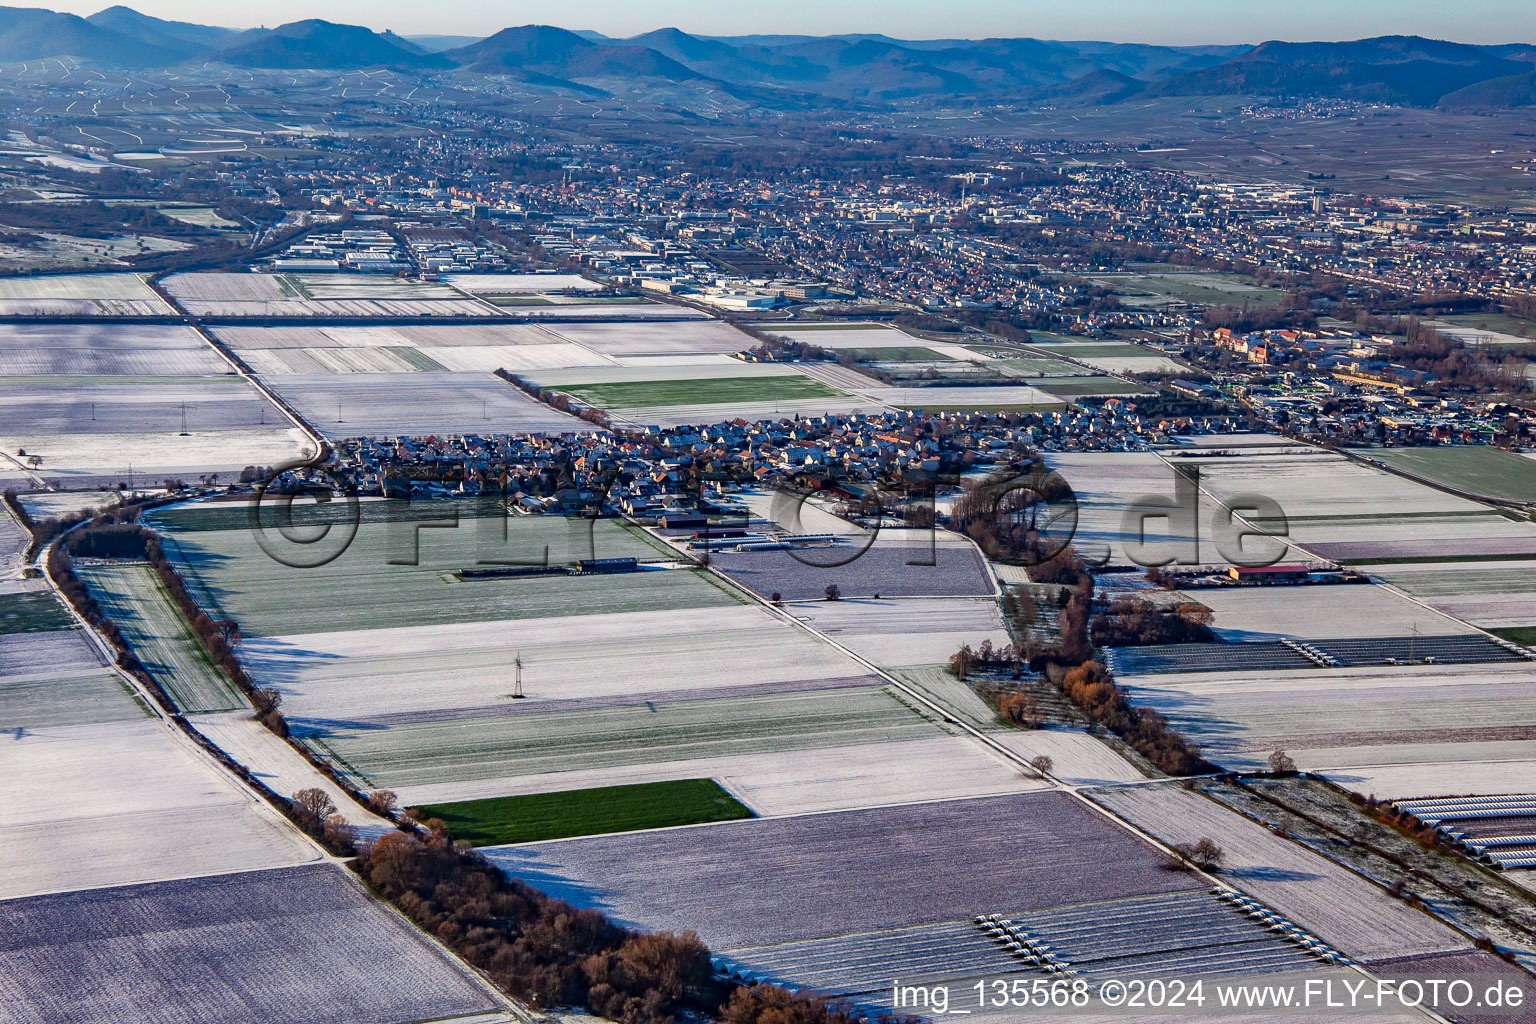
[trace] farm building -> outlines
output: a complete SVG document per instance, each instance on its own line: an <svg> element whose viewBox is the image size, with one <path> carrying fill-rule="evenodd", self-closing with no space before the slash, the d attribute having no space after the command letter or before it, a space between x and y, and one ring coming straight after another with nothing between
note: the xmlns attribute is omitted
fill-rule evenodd
<svg viewBox="0 0 1536 1024"><path fill-rule="evenodd" d="M1266 566L1229 566L1228 573L1229 577L1241 584L1265 584L1306 582L1309 577L1309 571L1305 566L1292 564Z"/></svg>

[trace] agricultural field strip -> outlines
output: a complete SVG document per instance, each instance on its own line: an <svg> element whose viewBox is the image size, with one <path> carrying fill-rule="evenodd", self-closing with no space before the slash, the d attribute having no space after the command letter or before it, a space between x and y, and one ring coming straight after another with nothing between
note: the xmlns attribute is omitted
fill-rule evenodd
<svg viewBox="0 0 1536 1024"><path fill-rule="evenodd" d="M5 956L0 982L8 993L9 1019L17 1024L88 1024L103 1020L218 1020L227 1024L270 1024L291 1019L294 1006L320 1020L393 1024L458 1016L497 1008L504 1003L407 921L374 901L336 866L328 865L259 871L0 902L0 948ZM100 983L81 987L80 977L96 978Z"/></svg>
<svg viewBox="0 0 1536 1024"><path fill-rule="evenodd" d="M1480 739L1497 740L1508 729L1526 730L1536 723L1536 672L1504 664L1496 666L1405 666L1318 670L1298 673L1234 672L1213 681L1208 673L1132 677L1124 680L1134 703L1157 708L1178 727L1215 751L1248 751L1279 746L1300 748L1365 745L1374 737L1385 747L1413 736L1415 743L1438 734L1472 744ZM1319 714L1322 709L1338 707L1338 716ZM1360 737L1353 743L1337 742L1340 737Z"/></svg>
<svg viewBox="0 0 1536 1024"><path fill-rule="evenodd" d="M57 726L84 725L135 719L148 714L148 710L116 673L110 670L77 630L69 630L0 636L0 730L15 733L17 741L29 733Z"/></svg>
<svg viewBox="0 0 1536 1024"><path fill-rule="evenodd" d="M42 471L48 475L125 474L129 463L142 473L190 473L236 469L253 464L275 464L297 456L305 441L304 435L249 382L231 374L199 377L163 376L0 376L0 435L7 450L21 448L44 457ZM181 434L184 416L187 434Z"/></svg>
<svg viewBox="0 0 1536 1024"><path fill-rule="evenodd" d="M980 409L1005 406L1060 406L1060 399L1043 388L1022 383L1010 385L947 386L902 388L882 386L867 388L859 393L861 397L901 408L928 408L974 407Z"/></svg>
<svg viewBox="0 0 1536 1024"><path fill-rule="evenodd" d="M529 374L533 382L544 388L560 389L566 386L615 384L672 383L681 380L707 381L716 379L751 378L799 378L804 376L799 366L790 364L745 363L736 360L688 362L680 365L669 360L659 365L647 360L647 365L610 365L599 367L565 369Z"/></svg>
<svg viewBox="0 0 1536 1024"><path fill-rule="evenodd" d="M703 615L696 609L586 614L250 638L242 646L242 659L255 680L282 690L289 716L388 721L421 713L476 717L526 713L548 707L588 706L606 699L640 703L667 693L704 695L720 689L746 693L797 687L867 685L870 679L860 665L755 607L734 604ZM514 655L522 658L525 701L508 703Z"/></svg>
<svg viewBox="0 0 1536 1024"><path fill-rule="evenodd" d="M888 597L981 597L994 595L997 590L980 554L966 538L953 538L960 543L930 543L917 531L882 531L872 544L857 539L840 547L792 553L784 551L718 552L713 555L713 566L727 574L732 580L764 598L778 592L786 602L822 599L827 586L836 585L845 598Z"/></svg>
<svg viewBox="0 0 1536 1024"><path fill-rule="evenodd" d="M290 745L257 720L250 711L202 713L191 722L193 728L252 773L254 777L280 796L289 797L303 789L317 788L327 793L343 818L363 836L377 836L394 829L395 825L365 809Z"/></svg>
<svg viewBox="0 0 1536 1024"><path fill-rule="evenodd" d="M1345 868L1279 836L1207 798L1169 783L1085 791L1091 799L1167 844L1192 843L1207 836L1224 850L1223 880L1266 903L1349 956L1363 959L1435 952L1467 947L1467 941L1428 915L1405 905Z"/></svg>
<svg viewBox="0 0 1536 1024"><path fill-rule="evenodd" d="M1022 914L1005 908L1002 912L1089 976L1122 978L1150 973L1175 974L1252 973L1317 966L1304 951L1239 914L1206 891L1195 891L1103 901ZM733 965L744 966L754 976L842 995L888 991L891 977L916 984L948 979L954 993L968 980L1026 973L1039 977L1036 969L1016 959L968 920L727 951Z"/></svg>
<svg viewBox="0 0 1536 1024"><path fill-rule="evenodd" d="M190 328L177 326L0 324L0 375L13 376L198 376L230 373L230 366Z"/></svg>
<svg viewBox="0 0 1536 1024"><path fill-rule="evenodd" d="M753 751L597 768L575 768L538 774L426 783L396 787L403 805L607 786L621 783L711 777L761 817L778 816L962 798L1046 789L1049 783L1027 777L1014 764L992 754L965 736L933 734L915 739L865 741L856 746L805 748L783 751Z"/></svg>
<svg viewBox="0 0 1536 1024"><path fill-rule="evenodd" d="M316 860L321 854L278 816L162 722L149 716L90 724L46 727L28 731L0 747L0 773L23 783L9 787L6 822L0 826L0 898L300 863Z"/></svg>
<svg viewBox="0 0 1536 1024"><path fill-rule="evenodd" d="M779 420L797 415L804 416L871 414L887 411L887 407L869 397L836 395L822 398L784 398L729 403L728 416L750 421L770 419ZM615 420L637 426L654 425L663 426L706 425L720 422L726 412L718 402L689 405L613 407L608 410Z"/></svg>
<svg viewBox="0 0 1536 1024"><path fill-rule="evenodd" d="M892 978L900 977L905 984L929 984L942 981L956 982L973 978L1003 978L1035 971L976 927L972 919L718 951L734 971L755 979L805 988L837 997L870 994L889 987Z"/></svg>
<svg viewBox="0 0 1536 1024"><path fill-rule="evenodd" d="M883 599L877 602L872 600L808 601L789 604L790 613L808 618L817 629L885 669L945 663L964 643L976 648L989 639L996 648L1010 643L996 601L987 598Z"/></svg>
<svg viewBox="0 0 1536 1024"><path fill-rule="evenodd" d="M656 407L689 408L705 405L740 407L751 403L790 402L801 404L820 402L843 403L847 395L803 373L748 376L717 377L701 380L686 377L673 379L559 385L551 388L576 400L603 408L622 410L643 418L644 410Z"/></svg>
<svg viewBox="0 0 1536 1024"><path fill-rule="evenodd" d="M0 300L131 300L161 304L159 297L138 274L80 274L42 275L0 278Z"/></svg>
<svg viewBox="0 0 1536 1024"><path fill-rule="evenodd" d="M376 785L394 789L450 780L472 780L706 757L824 747L847 747L880 741L922 738L942 729L936 719L897 698L889 688L865 687L780 693L493 718L397 725L384 729L334 722L321 729L309 724L298 732Z"/></svg>
<svg viewBox="0 0 1536 1024"><path fill-rule="evenodd" d="M1352 454L1383 462L1390 466L1469 493L1512 501L1536 502L1536 465L1511 453L1487 446L1444 446L1431 448L1392 448L1355 450Z"/></svg>
<svg viewBox="0 0 1536 1024"><path fill-rule="evenodd" d="M1336 784L1365 796L1394 800L1451 794L1470 796L1481 796L1536 792L1536 757L1532 759L1446 762L1432 761L1413 763L1360 764L1329 768L1320 773Z"/></svg>
<svg viewBox="0 0 1536 1024"><path fill-rule="evenodd" d="M613 360L565 340L536 324L509 324L349 326L218 327L215 333L260 374L281 374L332 372L362 372L370 366L375 372L388 370L487 373L500 368L518 372L585 366L597 368L613 366Z"/></svg>
<svg viewBox="0 0 1536 1024"><path fill-rule="evenodd" d="M1018 912L1099 898L1197 889L1199 881L1163 869L1161 854L1066 793L1032 793L715 824L643 834L578 839L482 850L498 866L557 896L600 909L626 923L648 928L695 928L717 950L945 922L998 909L1000 900ZM1095 856L1081 856L1090 845Z"/></svg>
<svg viewBox="0 0 1536 1024"><path fill-rule="evenodd" d="M601 355L612 357L678 354L729 354L756 347L757 341L749 335L717 320L701 320L670 323L621 322L611 323L563 323L556 321L545 321L546 328L559 337ZM740 363L743 368L754 364Z"/></svg>
<svg viewBox="0 0 1536 1024"><path fill-rule="evenodd" d="M291 374L266 377L264 382L317 428L332 438L375 436L423 436L446 433L506 432L585 433L595 431L597 427L545 405L489 373L453 373L412 371L335 374Z"/></svg>
<svg viewBox="0 0 1536 1024"><path fill-rule="evenodd" d="M389 565L389 560L410 555L412 527L363 523L346 553L326 566L301 571L274 562L262 551L248 528L193 532L167 531L167 548L202 607L214 618L231 617L240 623L248 644L261 637L367 629L676 609L717 609L740 605L744 600L695 570L659 570L622 575L453 581L452 573L484 559L517 559L562 564L589 557L657 558L662 552L641 534L614 521L538 518L462 521L458 529L420 529L420 565ZM494 530L500 523L508 525L510 542L501 540Z"/></svg>
<svg viewBox="0 0 1536 1024"><path fill-rule="evenodd" d="M1350 584L1330 585L1193 589L1183 592L1183 599L1209 607L1213 614L1212 628L1222 640L1242 642L1283 637L1317 640L1379 636L1388 637L1408 636L1414 628L1425 635L1476 634L1475 630L1459 620L1405 598L1390 587Z"/></svg>
<svg viewBox="0 0 1536 1024"><path fill-rule="evenodd" d="M1135 523L1124 522L1131 506L1144 499L1171 500L1177 493L1174 467L1152 452L1114 453L1049 453L1045 455L1047 465L1060 474L1073 489L1076 499L1076 521L1071 543L1087 558L1109 558L1114 565L1135 564L1126 550L1127 540L1135 538ZM1221 504L1207 493L1198 498L1198 520L1193 531L1186 531L1183 524L1155 518L1145 522L1146 542L1153 558L1181 552L1187 545L1195 545L1196 563L1222 565L1231 562L1217 547L1214 523L1225 520ZM1278 539L1244 544L1244 551L1253 554L1272 554L1279 554L1282 559L1305 558L1288 541ZM1063 524L1073 526L1070 513Z"/></svg>
<svg viewBox="0 0 1536 1024"><path fill-rule="evenodd" d="M217 668L178 608L171 601L153 571L145 564L113 565L80 563L75 570L102 607L104 615L117 624L133 650L184 713L245 709L249 706L244 696Z"/></svg>
<svg viewBox="0 0 1536 1024"><path fill-rule="evenodd" d="M443 281L458 289L474 294L535 294L559 292L565 290L600 291L602 286L577 274L489 274L455 273L443 276Z"/></svg>

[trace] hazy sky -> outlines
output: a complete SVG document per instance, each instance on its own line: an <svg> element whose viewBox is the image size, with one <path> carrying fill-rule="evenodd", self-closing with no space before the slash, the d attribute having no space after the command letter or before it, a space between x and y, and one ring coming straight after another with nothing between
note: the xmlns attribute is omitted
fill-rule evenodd
<svg viewBox="0 0 1536 1024"><path fill-rule="evenodd" d="M311 16L405 34L485 34L510 25L540 23L626 36L666 26L712 35L763 33L819 34L877 32L904 38L1015 36L1170 43L1257 42L1267 39L1342 39L1385 34L1417 34L1477 43L1536 41L1536 4L1528 0L1039 0L580 0L495 2L491 0L456 0L446 3L399 0L271 0L234 9L197 0L128 0L128 6L162 18L251 27L257 14L269 26ZM37 4L84 15L109 5L110 0L45 2Z"/></svg>

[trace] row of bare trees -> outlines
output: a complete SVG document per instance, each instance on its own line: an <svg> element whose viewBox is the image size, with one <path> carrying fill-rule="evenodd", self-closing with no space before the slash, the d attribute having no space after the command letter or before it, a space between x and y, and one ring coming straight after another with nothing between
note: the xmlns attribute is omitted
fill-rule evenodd
<svg viewBox="0 0 1536 1024"><path fill-rule="evenodd" d="M561 412L572 415L606 429L611 426L611 418L605 410L595 408L574 409L569 398L562 393L546 391L530 381L520 376L499 368L493 372L498 377L539 401Z"/></svg>
<svg viewBox="0 0 1536 1024"><path fill-rule="evenodd" d="M350 864L371 888L493 980L503 990L537 1007L584 1005L595 1014L625 1024L665 1024L680 1019L716 1019L725 1024L870 1024L871 1017L842 1004L764 984L738 986L717 975L705 943L693 932L636 933L623 928L595 910L579 909L507 876L481 856L439 834L420 837L396 831L382 837Z"/></svg>

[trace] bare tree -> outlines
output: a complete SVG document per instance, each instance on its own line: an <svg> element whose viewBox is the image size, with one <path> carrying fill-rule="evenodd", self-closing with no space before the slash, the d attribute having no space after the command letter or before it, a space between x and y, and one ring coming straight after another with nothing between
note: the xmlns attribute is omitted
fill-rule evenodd
<svg viewBox="0 0 1536 1024"><path fill-rule="evenodd" d="M1267 761L1270 772L1276 774L1285 774L1294 773L1298 770L1296 762L1283 749L1277 749L1270 754Z"/></svg>
<svg viewBox="0 0 1536 1024"><path fill-rule="evenodd" d="M325 841L331 847L344 850L353 846L357 838L357 830L347 822L341 814L333 813L324 820L322 834Z"/></svg>
<svg viewBox="0 0 1536 1024"><path fill-rule="evenodd" d="M397 796L394 791L385 789L371 791L368 796L368 807L376 813L387 818L392 817L397 805Z"/></svg>
<svg viewBox="0 0 1536 1024"><path fill-rule="evenodd" d="M1213 870L1220 866L1223 856L1223 851L1215 841L1208 837L1203 837L1193 844L1185 843L1177 844L1172 848L1186 864L1202 870Z"/></svg>
<svg viewBox="0 0 1536 1024"><path fill-rule="evenodd" d="M1043 778L1049 775L1054 769L1054 761L1049 755L1038 755L1030 760L1029 764L1031 768L1039 777Z"/></svg>
<svg viewBox="0 0 1536 1024"><path fill-rule="evenodd" d="M337 808L331 798L324 790L311 786L294 793L291 799L292 804L301 811L313 817L317 823L323 822L336 812Z"/></svg>
<svg viewBox="0 0 1536 1024"><path fill-rule="evenodd" d="M825 600L830 601L836 601L840 599L841 595L840 589L838 585L834 583L828 584L824 591Z"/></svg>

